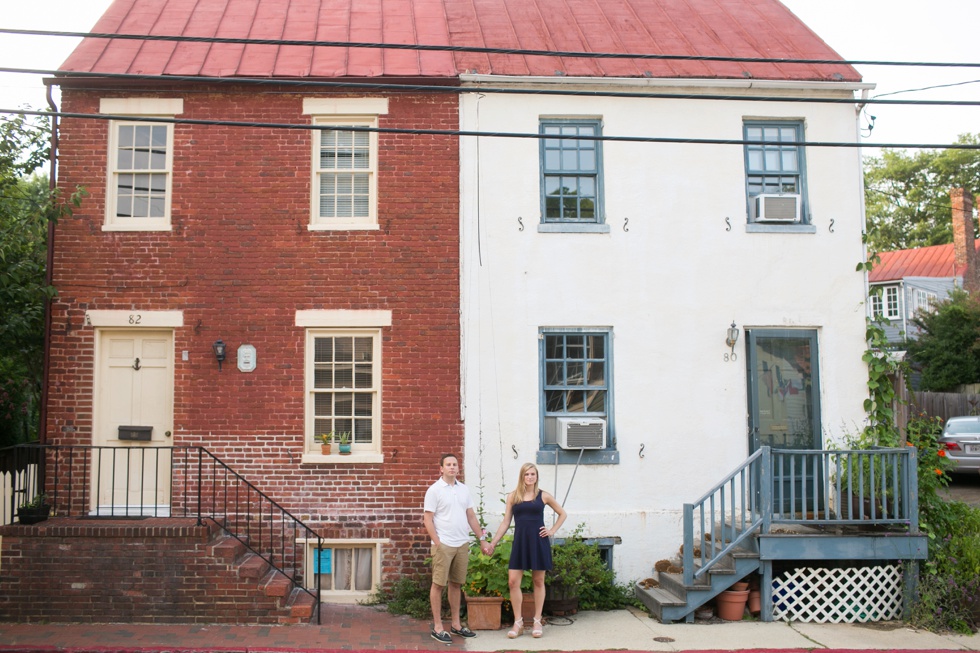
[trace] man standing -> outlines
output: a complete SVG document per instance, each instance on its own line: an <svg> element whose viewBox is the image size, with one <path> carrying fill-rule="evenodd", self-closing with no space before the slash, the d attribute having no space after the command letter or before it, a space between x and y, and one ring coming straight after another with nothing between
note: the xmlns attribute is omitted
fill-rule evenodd
<svg viewBox="0 0 980 653"><path fill-rule="evenodd" d="M474 509L474 505L468 488L456 478L459 472L459 462L453 454L444 454L440 460L440 477L426 492L424 502L424 525L432 541L432 560L433 578L430 590L430 600L433 618L432 638L447 645L453 641L451 635L443 629L441 608L443 590L448 586L448 598L451 614L451 632L465 638L471 638L477 636L467 627L462 626L460 619L461 587L465 582L468 564L470 533L476 533L478 538L482 540L482 529ZM481 550L489 556L490 550L489 543L481 542Z"/></svg>

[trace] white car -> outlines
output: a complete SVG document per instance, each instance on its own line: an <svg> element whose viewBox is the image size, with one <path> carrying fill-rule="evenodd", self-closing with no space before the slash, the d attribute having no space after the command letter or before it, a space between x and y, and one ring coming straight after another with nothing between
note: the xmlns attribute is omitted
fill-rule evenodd
<svg viewBox="0 0 980 653"><path fill-rule="evenodd" d="M948 418L939 441L940 446L944 446L948 457L955 465L952 471L957 472L975 472L980 471L980 416L963 416Z"/></svg>

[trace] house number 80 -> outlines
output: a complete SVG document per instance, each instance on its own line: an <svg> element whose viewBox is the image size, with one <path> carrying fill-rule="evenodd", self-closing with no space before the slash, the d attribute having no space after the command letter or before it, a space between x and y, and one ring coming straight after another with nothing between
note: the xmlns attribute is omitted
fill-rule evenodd
<svg viewBox="0 0 980 653"><path fill-rule="evenodd" d="M724 361L727 362L736 362L738 358L736 353L732 352L724 355Z"/></svg>
<svg viewBox="0 0 980 653"><path fill-rule="evenodd" d="M130 314L129 317L129 324L134 325L139 325L141 322L141 315L137 314Z"/></svg>

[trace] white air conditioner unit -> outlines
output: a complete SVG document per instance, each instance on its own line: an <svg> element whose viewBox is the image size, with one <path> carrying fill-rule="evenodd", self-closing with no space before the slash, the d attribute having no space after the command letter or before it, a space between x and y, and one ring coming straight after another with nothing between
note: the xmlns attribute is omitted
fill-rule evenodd
<svg viewBox="0 0 980 653"><path fill-rule="evenodd" d="M563 449L575 450L586 449L605 449L606 433L606 420L599 418L577 418L559 417L558 422L557 444Z"/></svg>
<svg viewBox="0 0 980 653"><path fill-rule="evenodd" d="M754 221L762 222L794 223L800 221L801 203L801 196L796 194L761 194L754 197Z"/></svg>

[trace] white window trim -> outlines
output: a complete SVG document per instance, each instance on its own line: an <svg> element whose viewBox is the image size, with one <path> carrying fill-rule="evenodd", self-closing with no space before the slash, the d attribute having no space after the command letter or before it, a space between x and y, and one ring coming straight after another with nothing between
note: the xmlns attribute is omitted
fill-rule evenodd
<svg viewBox="0 0 980 653"><path fill-rule="evenodd" d="M390 539L386 538L366 539L347 539L325 538L319 541L319 545L331 548L340 547L349 547L373 548L372 559L372 587L369 591L359 590L321 590L321 601L326 603L345 604L353 604L363 600L373 594L381 584L381 547L390 543ZM298 538L297 543L306 544L304 578L314 579L313 555L318 543L316 539L310 538ZM306 589L315 589L315 583Z"/></svg>
<svg viewBox="0 0 980 653"><path fill-rule="evenodd" d="M885 319L892 320L896 320L900 318L902 309L901 305L902 301L901 293L899 291L899 287L895 286L888 286L883 289L882 298L882 314ZM895 301L893 311L889 300L889 293L893 293Z"/></svg>
<svg viewBox="0 0 980 653"><path fill-rule="evenodd" d="M388 310L315 310L296 310L295 326L307 329L304 341L304 396L305 412L302 462L312 464L345 464L384 463L384 458L381 447L383 432L383 416L381 412L383 375L382 329L392 325L392 312ZM326 456L319 452L319 447L313 439L313 409L310 383L313 373L313 359L310 354L313 337L320 335L343 335L351 333L361 335L370 334L374 337L375 359L378 363L378 375L374 409L377 421L377 440L373 443L374 451L354 451L349 455L340 456L337 452Z"/></svg>
<svg viewBox="0 0 980 653"><path fill-rule="evenodd" d="M375 230L379 228L378 215L378 194L377 189L379 149L377 132L369 133L370 163L369 169L357 171L370 174L369 189L369 216L348 218L324 218L319 215L319 176L321 172L319 158L321 131L313 130L311 158L311 186L309 231L357 230ZM303 113L312 116L312 124L320 126L349 126L378 128L379 116L388 114L388 100L384 98L305 98L303 102Z"/></svg>
<svg viewBox="0 0 980 653"><path fill-rule="evenodd" d="M102 231L168 231L172 229L171 216L172 196L174 127L172 123L159 123L139 121L111 120L108 126L108 136L106 170L105 218ZM147 126L163 126L167 128L167 141L165 203L164 216L159 218L122 218L116 216L117 194L115 179L117 171L116 166L116 150L118 138L118 127L129 124ZM101 98L100 103L100 113L111 115L170 118L183 113L183 100L179 98Z"/></svg>

